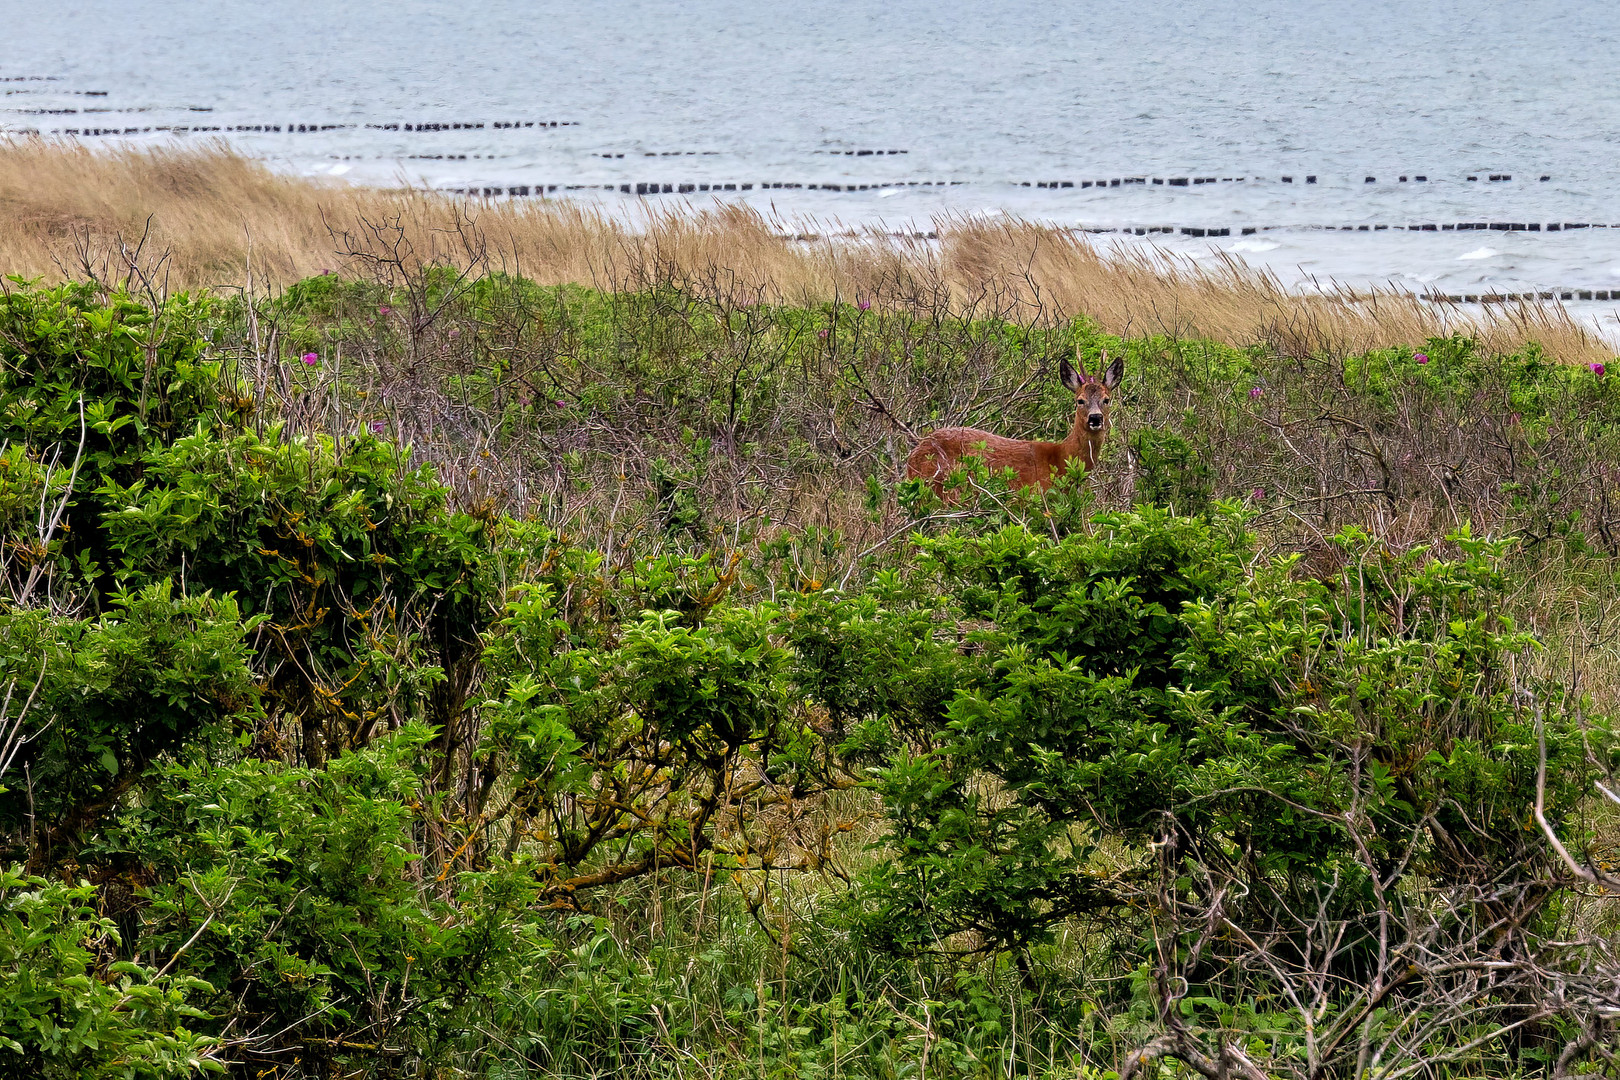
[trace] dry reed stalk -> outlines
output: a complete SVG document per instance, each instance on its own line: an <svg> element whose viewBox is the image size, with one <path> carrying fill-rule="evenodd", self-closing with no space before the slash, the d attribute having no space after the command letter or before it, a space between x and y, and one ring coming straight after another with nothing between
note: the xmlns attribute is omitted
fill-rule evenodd
<svg viewBox="0 0 1620 1080"><path fill-rule="evenodd" d="M1536 340L1551 355L1573 363L1610 359L1614 351L1555 304L1495 305L1479 318L1393 290L1356 293L1333 285L1308 295L1289 291L1274 277L1228 256L1209 269L1169 254L1105 252L1084 236L1020 221L952 218L937 221L938 245L871 231L798 242L760 213L738 205L707 211L657 207L631 226L579 205L549 200L493 201L284 177L218 143L195 149L92 150L76 144L30 138L0 141L0 272L50 280L86 275L100 253L145 236L150 250L167 252L169 281L176 287L244 285L250 264L256 282L273 287L330 269L349 269L340 236L360 236L386 222L420 260L454 260L469 247L444 241L471 228L490 264L546 284L581 283L611 289L690 283L737 298L804 304L864 297L892 307L936 307L942 297L964 310L1038 320L1090 316L1108 333L1210 338L1242 346L1261 344L1288 354L1349 353L1459 332L1477 337L1487 351L1510 351Z"/></svg>
<svg viewBox="0 0 1620 1080"><path fill-rule="evenodd" d="M1159 249L1105 252L1085 236L1026 222L1000 219L958 220L944 224L946 271L959 290L969 283L1012 297L1027 313L1060 318L1087 315L1115 334L1161 334L1174 338L1207 338L1238 345L1263 344L1285 355L1350 355L1378 347L1419 344L1427 338L1459 332L1478 339L1485 353L1509 353L1534 340L1549 353L1572 363L1606 359L1614 352L1556 303L1495 305L1473 320L1455 306L1392 290L1354 290L1331 283L1311 293L1290 292L1272 275L1225 254L1210 268Z"/></svg>

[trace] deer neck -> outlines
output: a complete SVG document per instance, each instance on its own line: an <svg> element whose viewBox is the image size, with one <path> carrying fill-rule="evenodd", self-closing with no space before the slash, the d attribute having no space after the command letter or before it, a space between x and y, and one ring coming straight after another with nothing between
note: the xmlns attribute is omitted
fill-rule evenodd
<svg viewBox="0 0 1620 1080"><path fill-rule="evenodd" d="M1087 425L1087 411L1083 408L1077 408L1073 425L1070 432L1060 445L1064 461L1079 456L1088 471L1095 467L1099 448L1107 429L1106 418L1102 427L1092 431Z"/></svg>

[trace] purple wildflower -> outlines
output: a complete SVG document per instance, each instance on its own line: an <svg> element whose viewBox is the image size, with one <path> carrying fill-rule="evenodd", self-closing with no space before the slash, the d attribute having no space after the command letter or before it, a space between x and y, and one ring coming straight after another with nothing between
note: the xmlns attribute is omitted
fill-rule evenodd
<svg viewBox="0 0 1620 1080"><path fill-rule="evenodd" d="M1256 400L1263 396L1264 390L1260 387L1256 386L1251 388L1248 393L1251 400Z"/></svg>
<svg viewBox="0 0 1620 1080"><path fill-rule="evenodd" d="M1429 356L1425 353L1419 352L1414 354L1414 359L1419 365L1423 365L1429 363Z"/></svg>
<svg viewBox="0 0 1620 1080"><path fill-rule="evenodd" d="M305 353L301 358L302 362L308 366L314 366L318 364L319 360L318 354L314 352Z"/></svg>
<svg viewBox="0 0 1620 1080"><path fill-rule="evenodd" d="M857 305L860 311L864 312L869 310L871 306L871 300L863 298L859 300Z"/></svg>
<svg viewBox="0 0 1620 1080"><path fill-rule="evenodd" d="M379 305L378 310L378 314L384 316L391 314L392 308L387 305Z"/></svg>
<svg viewBox="0 0 1620 1080"><path fill-rule="evenodd" d="M1600 362L1594 362L1589 364L1589 368L1592 373L1598 376L1603 376L1606 372L1606 368L1604 364Z"/></svg>
<svg viewBox="0 0 1620 1080"><path fill-rule="evenodd" d="M1251 498L1258 501L1264 498L1266 493L1265 488L1255 488L1251 494Z"/></svg>
<svg viewBox="0 0 1620 1080"><path fill-rule="evenodd" d="M369 425L371 432L376 435L381 435L384 433L386 426L382 420L374 420Z"/></svg>
<svg viewBox="0 0 1620 1080"><path fill-rule="evenodd" d="M818 337L825 340L828 336L828 329L822 329L818 331Z"/></svg>

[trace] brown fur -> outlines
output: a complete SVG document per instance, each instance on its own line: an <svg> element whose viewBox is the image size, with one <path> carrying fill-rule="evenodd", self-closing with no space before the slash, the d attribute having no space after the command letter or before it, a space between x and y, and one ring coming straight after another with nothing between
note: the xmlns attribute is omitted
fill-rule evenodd
<svg viewBox="0 0 1620 1080"><path fill-rule="evenodd" d="M1105 350L1101 359L1106 368L1102 380L1088 376L1077 349L1077 369L1064 361L1060 367L1064 385L1075 393L1076 413L1070 434L1060 442L1013 439L975 428L953 427L938 429L922 439L907 458L906 479L923 479L943 498L944 481L964 456L982 457L992 474L1011 467L1017 474L1017 486L1047 489L1064 473L1072 460L1078 460L1088 472L1094 468L1107 431L1111 405L1110 393L1123 374L1123 360L1117 359L1109 366ZM1097 427L1090 424L1093 417L1101 418Z"/></svg>

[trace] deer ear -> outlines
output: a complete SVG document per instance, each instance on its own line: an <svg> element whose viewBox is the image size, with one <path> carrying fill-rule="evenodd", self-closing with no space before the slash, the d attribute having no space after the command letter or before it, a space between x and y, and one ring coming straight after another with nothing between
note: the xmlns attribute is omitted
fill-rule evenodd
<svg viewBox="0 0 1620 1080"><path fill-rule="evenodd" d="M1122 378L1124 369L1124 357L1119 355L1107 368L1104 375L1104 386L1110 390L1116 387Z"/></svg>
<svg viewBox="0 0 1620 1080"><path fill-rule="evenodd" d="M1063 386L1073 392L1078 393L1086 379L1083 361L1077 348L1076 355L1076 360L1079 365L1079 371L1065 358L1060 359L1060 375Z"/></svg>

